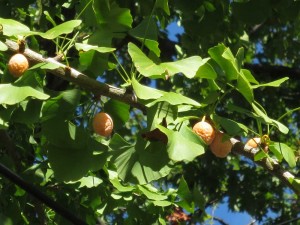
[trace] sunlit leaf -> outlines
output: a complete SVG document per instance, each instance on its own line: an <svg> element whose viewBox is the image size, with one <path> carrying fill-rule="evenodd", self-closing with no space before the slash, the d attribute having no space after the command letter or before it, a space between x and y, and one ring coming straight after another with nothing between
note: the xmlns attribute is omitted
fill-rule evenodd
<svg viewBox="0 0 300 225"><path fill-rule="evenodd" d="M252 90L249 82L243 74L242 73L238 76L237 81L237 88L240 93L244 96L249 103L252 103L254 101L254 97L253 90Z"/></svg>
<svg viewBox="0 0 300 225"><path fill-rule="evenodd" d="M154 191L149 190L149 188L145 185L138 185L138 189L149 199L159 201L167 199L167 196L160 194L159 194L158 190Z"/></svg>
<svg viewBox="0 0 300 225"><path fill-rule="evenodd" d="M288 77L283 77L285 78L282 78L278 80L267 83L255 85L252 86L253 89L261 87L278 87L283 83L289 79Z"/></svg>
<svg viewBox="0 0 300 225"><path fill-rule="evenodd" d="M137 70L143 75L147 77L148 77L156 75L161 75L165 72L164 68L156 64L143 53L137 46L132 43L129 43L128 46L128 51L130 55Z"/></svg>
<svg viewBox="0 0 300 225"><path fill-rule="evenodd" d="M33 87L25 86L16 86L12 84L0 84L0 94L1 92L0 99L0 104L4 104L11 105L18 103L24 100L29 97L42 100L45 100L49 98L49 95L43 93L32 88Z"/></svg>
<svg viewBox="0 0 300 225"><path fill-rule="evenodd" d="M85 51L93 50L97 51L101 53L106 53L115 51L115 48L103 47L96 46L82 43L76 43L75 46L76 49L80 51L80 50Z"/></svg>
<svg viewBox="0 0 300 225"><path fill-rule="evenodd" d="M188 133L187 128L183 127L179 132L170 130L162 126L158 125L157 126L161 131L167 135L168 139L167 149L170 159L174 160L175 161L192 161L198 156L204 153L204 148L200 140L199 139L194 139L195 134L192 131ZM194 140L198 140L198 144L196 141ZM182 134L185 132L185 135Z"/></svg>
<svg viewBox="0 0 300 225"><path fill-rule="evenodd" d="M208 52L212 59L214 59L217 63L222 69L224 71L225 75L228 80L233 80L238 78L239 73L234 56L233 55L229 48L226 47L222 44L218 44L220 45L210 48Z"/></svg>
<svg viewBox="0 0 300 225"><path fill-rule="evenodd" d="M180 105L184 104L191 105L198 107L202 106L201 105L201 104L190 98L184 96L180 94L173 92L165 92L161 97L151 103L147 104L149 106L155 104L155 103L164 101L167 102L172 105Z"/></svg>
<svg viewBox="0 0 300 225"><path fill-rule="evenodd" d="M6 44L1 41L0 42L0 51L6 51L8 48Z"/></svg>
<svg viewBox="0 0 300 225"><path fill-rule="evenodd" d="M137 80L133 78L132 81L132 85L136 95L137 95L138 98L147 100L150 99L156 99L161 97L165 93L162 91L160 91L154 88L151 88L147 86L139 84Z"/></svg>
<svg viewBox="0 0 300 225"><path fill-rule="evenodd" d="M296 166L296 162L295 155L293 149L289 147L289 146L284 143L274 142L273 145L273 147L277 149L277 151L281 153L286 162L288 163L290 167L294 167Z"/></svg>
<svg viewBox="0 0 300 225"><path fill-rule="evenodd" d="M77 28L81 23L83 21L79 20L71 20L69 21L68 21L56 26L49 30L44 33L42 33L39 35L46 39L53 39L63 34L67 34L72 32L76 26Z"/></svg>

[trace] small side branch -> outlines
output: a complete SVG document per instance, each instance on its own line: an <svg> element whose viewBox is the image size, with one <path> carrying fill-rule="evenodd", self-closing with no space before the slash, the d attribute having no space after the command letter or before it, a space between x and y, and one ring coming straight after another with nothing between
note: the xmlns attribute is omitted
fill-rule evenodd
<svg viewBox="0 0 300 225"><path fill-rule="evenodd" d="M297 189L291 184L290 179L294 179L296 177L288 171L284 170L276 160L271 159L267 158L267 157L260 160L254 161L255 153L249 149L245 148L245 145L241 142L231 137L230 141L232 142L233 146L231 151L236 154L241 155L251 160L258 165L262 167L271 174L276 177L283 183L288 187L291 189L299 196L300 194L299 190Z"/></svg>
<svg viewBox="0 0 300 225"><path fill-rule="evenodd" d="M146 111L146 107L142 104L138 103L135 94L126 92L126 89L121 89L105 83L99 82L95 80L80 72L73 68L69 68L65 65L57 61L52 58L44 58L42 55L27 48L23 54L34 64L46 62L57 64L59 68L51 70L47 70L52 74L62 78L80 86L82 88L86 90L91 92L97 96L103 95L123 102L141 110L144 112ZM15 52L19 52L19 46L16 42L6 39L5 43L10 51Z"/></svg>

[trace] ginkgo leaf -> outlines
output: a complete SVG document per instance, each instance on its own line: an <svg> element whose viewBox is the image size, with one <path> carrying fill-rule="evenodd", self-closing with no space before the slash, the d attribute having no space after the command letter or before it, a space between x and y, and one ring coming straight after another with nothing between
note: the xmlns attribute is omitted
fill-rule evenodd
<svg viewBox="0 0 300 225"><path fill-rule="evenodd" d="M32 88L32 87L27 86L21 87L23 86L16 86L12 84L0 84L0 94L1 92L0 99L0 104L4 104L11 105L18 103L24 100L29 97L36 98L36 99L45 100L49 98L49 95L43 93Z"/></svg>

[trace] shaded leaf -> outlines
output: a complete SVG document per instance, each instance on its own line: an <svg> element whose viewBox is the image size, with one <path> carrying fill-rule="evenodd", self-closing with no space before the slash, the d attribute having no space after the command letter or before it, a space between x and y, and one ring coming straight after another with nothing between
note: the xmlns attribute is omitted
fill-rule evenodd
<svg viewBox="0 0 300 225"><path fill-rule="evenodd" d="M248 132L248 128L244 125L242 124L227 118L222 117L217 115L213 115L213 120L222 126L225 130L227 134L231 136L240 135L246 135Z"/></svg>
<svg viewBox="0 0 300 225"><path fill-rule="evenodd" d="M157 25L152 17L147 17L137 26L129 31L129 34L134 37L138 39L141 43L144 43L147 48L152 51L158 56L160 55L160 50L158 46L157 37L158 30Z"/></svg>
<svg viewBox="0 0 300 225"><path fill-rule="evenodd" d="M137 141L135 145L131 145L125 141L122 137L115 133L110 143L110 147L112 151L113 156L111 161L115 164L119 176L123 181L137 182L140 184L145 184L158 179L167 175L170 171L168 154L166 154L165 147L159 143L149 143L138 137Z"/></svg>

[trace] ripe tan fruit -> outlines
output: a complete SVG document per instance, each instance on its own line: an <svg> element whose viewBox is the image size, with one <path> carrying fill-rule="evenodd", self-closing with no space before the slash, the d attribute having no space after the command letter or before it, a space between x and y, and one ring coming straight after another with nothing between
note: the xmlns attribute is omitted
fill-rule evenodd
<svg viewBox="0 0 300 225"><path fill-rule="evenodd" d="M96 114L93 120L92 126L93 125L94 132L102 136L107 137L111 135L113 128L113 121L109 114L103 112L99 112L101 113Z"/></svg>
<svg viewBox="0 0 300 225"><path fill-rule="evenodd" d="M231 140L223 140L224 134L223 132L219 131L217 131L215 137L213 141L210 145L210 149L214 155L220 158L224 158L231 152L232 144L230 141Z"/></svg>
<svg viewBox="0 0 300 225"><path fill-rule="evenodd" d="M253 148L257 148L261 143L261 138L257 137L250 139L247 141L245 146L251 149Z"/></svg>
<svg viewBox="0 0 300 225"><path fill-rule="evenodd" d="M209 123L204 121L201 121L197 123L193 126L193 131L202 138L207 145L211 144L215 137L215 131L213 127Z"/></svg>
<svg viewBox="0 0 300 225"><path fill-rule="evenodd" d="M14 55L10 58L8 65L8 69L11 74L15 77L17 78L21 76L27 69L28 69L29 65L27 58L22 54L18 53Z"/></svg>

